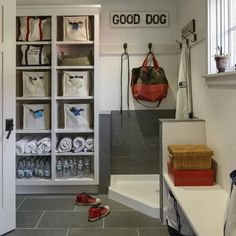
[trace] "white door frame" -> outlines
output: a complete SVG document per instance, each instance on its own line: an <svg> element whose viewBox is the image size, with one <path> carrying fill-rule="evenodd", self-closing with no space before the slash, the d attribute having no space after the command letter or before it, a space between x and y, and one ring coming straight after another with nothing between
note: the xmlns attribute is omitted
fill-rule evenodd
<svg viewBox="0 0 236 236"><path fill-rule="evenodd" d="M0 113L0 160L0 235L12 230L16 227L15 187L15 127L8 140L7 137L8 132L6 131L5 120L12 118L15 122L15 68L16 60L15 56L16 26L16 4L15 0L0 0L0 90Z"/></svg>

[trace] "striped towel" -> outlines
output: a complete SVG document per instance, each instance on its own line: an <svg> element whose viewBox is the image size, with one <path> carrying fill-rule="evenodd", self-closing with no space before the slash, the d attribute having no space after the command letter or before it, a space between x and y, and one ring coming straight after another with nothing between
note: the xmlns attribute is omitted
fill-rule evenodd
<svg viewBox="0 0 236 236"><path fill-rule="evenodd" d="M62 152L60 153L66 152L70 152L72 149L72 139L70 137L66 137L62 139L61 139L58 144L58 152Z"/></svg>
<svg viewBox="0 0 236 236"><path fill-rule="evenodd" d="M25 148L26 144L32 140L32 137L28 136L26 136L22 138L16 142L16 151L17 155L20 155L25 153Z"/></svg>
<svg viewBox="0 0 236 236"><path fill-rule="evenodd" d="M80 152L84 150L85 146L85 138L81 137L75 137L73 141L73 148L74 152Z"/></svg>

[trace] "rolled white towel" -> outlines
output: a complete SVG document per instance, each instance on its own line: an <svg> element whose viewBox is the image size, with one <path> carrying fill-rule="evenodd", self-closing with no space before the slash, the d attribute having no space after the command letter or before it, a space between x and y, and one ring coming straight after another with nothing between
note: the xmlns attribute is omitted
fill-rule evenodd
<svg viewBox="0 0 236 236"><path fill-rule="evenodd" d="M72 139L70 137L66 137L62 139L61 139L58 144L58 152L70 152L72 148Z"/></svg>
<svg viewBox="0 0 236 236"><path fill-rule="evenodd" d="M95 150L94 149L94 138L90 137L88 138L87 138L85 142L85 146L84 151L86 152Z"/></svg>
<svg viewBox="0 0 236 236"><path fill-rule="evenodd" d="M43 138L37 142L37 152L38 154L49 153L51 150L51 139L50 137L46 137L44 138Z"/></svg>
<svg viewBox="0 0 236 236"><path fill-rule="evenodd" d="M28 154L33 153L31 154L36 154L37 152L37 144L38 140L35 138L32 139L32 140L27 143L26 142L25 149L25 153Z"/></svg>
<svg viewBox="0 0 236 236"><path fill-rule="evenodd" d="M32 137L28 136L26 136L22 138L16 142L16 151L17 155L24 154L25 152L25 145L32 140Z"/></svg>
<svg viewBox="0 0 236 236"><path fill-rule="evenodd" d="M80 152L84 150L85 146L85 138L81 137L75 137L73 140L73 148L74 152Z"/></svg>

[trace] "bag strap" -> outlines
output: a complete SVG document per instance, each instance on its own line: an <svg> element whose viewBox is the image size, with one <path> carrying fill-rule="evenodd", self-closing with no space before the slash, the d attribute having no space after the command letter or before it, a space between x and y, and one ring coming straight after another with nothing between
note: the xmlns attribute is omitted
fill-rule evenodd
<svg viewBox="0 0 236 236"><path fill-rule="evenodd" d="M159 64L155 56L152 52L149 52L146 57L144 61L142 66L143 68L147 68L149 66L147 65L149 56L152 56L152 61L155 69L156 69L160 68Z"/></svg>
<svg viewBox="0 0 236 236"><path fill-rule="evenodd" d="M30 21L30 17L28 16L26 19L26 35L25 40L28 41L29 41L30 25L29 22Z"/></svg>
<svg viewBox="0 0 236 236"><path fill-rule="evenodd" d="M123 108L123 90L122 92L123 84L123 64L125 60L125 57L127 60L128 67L127 76L127 104L128 112L130 111L129 96L129 92L130 76L130 66L129 55L126 50L127 48L127 44L125 43L123 47L124 47L125 52L121 55L121 66L120 83L120 114L122 114Z"/></svg>
<svg viewBox="0 0 236 236"><path fill-rule="evenodd" d="M39 34L41 42L43 40L43 36L42 25L42 21L39 17L38 19L39 21L38 25L39 29Z"/></svg>

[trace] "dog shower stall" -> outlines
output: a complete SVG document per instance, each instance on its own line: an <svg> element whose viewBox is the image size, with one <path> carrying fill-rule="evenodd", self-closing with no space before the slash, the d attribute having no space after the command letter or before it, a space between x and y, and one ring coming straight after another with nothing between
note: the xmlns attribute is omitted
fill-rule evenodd
<svg viewBox="0 0 236 236"><path fill-rule="evenodd" d="M111 175L111 181L109 189L109 197L112 199L130 207L154 218L159 218L160 216L159 188L160 184L159 183L159 175L155 174L155 175L149 174L151 175Z"/></svg>
<svg viewBox="0 0 236 236"><path fill-rule="evenodd" d="M159 148L159 126L158 119L163 118L172 118L174 115L174 111L170 110L166 111L137 110L135 111L130 111L128 115L124 110L121 118L119 111L112 111L111 114L110 130L111 164L111 172L109 192L109 196L110 198L141 212L155 218L160 218L160 186L159 175L160 171Z"/></svg>

